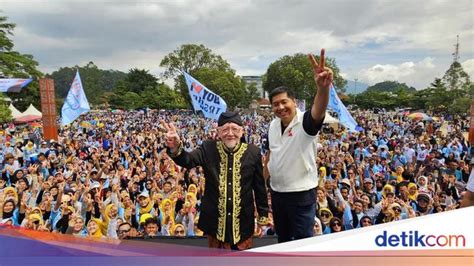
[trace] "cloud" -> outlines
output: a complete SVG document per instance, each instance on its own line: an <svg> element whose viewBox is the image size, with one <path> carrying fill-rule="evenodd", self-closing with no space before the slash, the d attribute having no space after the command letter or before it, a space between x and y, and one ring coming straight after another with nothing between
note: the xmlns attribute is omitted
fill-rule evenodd
<svg viewBox="0 0 474 266"><path fill-rule="evenodd" d="M101 67L125 71L133 67L150 69L153 73L161 71L158 66L163 56L185 43L202 43L229 61L238 74L260 75L265 72L269 64L284 55L302 52L318 53L320 48L326 48L327 56L336 58L339 68L348 78L363 77L370 81L384 78L401 79L411 85L423 87L448 68L457 34L461 37L461 57L468 61L474 58L474 36L472 15L473 9L472 0L458 0L455 5L448 1L434 1L415 9L411 0L388 1L366 0L355 1L339 0L318 2L306 0L239 0L204 0L200 1L186 0L165 1L161 0L60 0L34 1L0 0L3 15L8 16L10 21L17 24L14 39L17 51L34 55L43 71L49 72L62 66L71 66L85 62L93 61Z"/></svg>
<svg viewBox="0 0 474 266"><path fill-rule="evenodd" d="M468 73L471 78L471 81L473 81L474 77L474 59L470 59L461 63L462 66L465 72Z"/></svg>
<svg viewBox="0 0 474 266"><path fill-rule="evenodd" d="M397 81L407 83L408 86L413 86L417 88L425 88L434 78L430 80L430 79L435 73L439 75L438 71L434 62L433 58L428 57L418 62L404 62L398 65L390 64L377 64L366 69L361 70L359 73L360 80L369 84L373 84L389 80L392 81Z"/></svg>

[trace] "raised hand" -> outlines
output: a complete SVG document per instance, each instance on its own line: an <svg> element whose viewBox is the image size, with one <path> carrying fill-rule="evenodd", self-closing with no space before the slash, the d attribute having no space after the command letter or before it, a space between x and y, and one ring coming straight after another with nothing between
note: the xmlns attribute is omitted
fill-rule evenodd
<svg viewBox="0 0 474 266"><path fill-rule="evenodd" d="M173 154L177 150L181 142L178 134L176 128L173 123L170 123L168 124L163 121L161 121L162 124L166 131L166 145L170 150Z"/></svg>
<svg viewBox="0 0 474 266"><path fill-rule="evenodd" d="M312 54L308 54L309 59L313 67L314 76L316 84L319 90L320 89L324 89L329 90L330 86L333 82L333 73L331 69L325 66L325 49L321 49L320 60L319 65Z"/></svg>

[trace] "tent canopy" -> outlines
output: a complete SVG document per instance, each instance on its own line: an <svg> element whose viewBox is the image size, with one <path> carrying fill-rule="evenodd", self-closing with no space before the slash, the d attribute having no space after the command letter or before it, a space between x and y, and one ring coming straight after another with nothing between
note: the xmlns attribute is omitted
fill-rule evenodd
<svg viewBox="0 0 474 266"><path fill-rule="evenodd" d="M9 108L11 110L11 114L13 118L14 119L15 119L22 116L22 113L10 103Z"/></svg>
<svg viewBox="0 0 474 266"><path fill-rule="evenodd" d="M41 116L42 118L42 113L35 108L31 103L30 105L25 112L22 113L22 116L32 115L37 116Z"/></svg>
<svg viewBox="0 0 474 266"><path fill-rule="evenodd" d="M25 115L27 116L22 116L14 120L15 123L27 123L32 122L37 120L41 120L42 117L41 116L33 115Z"/></svg>

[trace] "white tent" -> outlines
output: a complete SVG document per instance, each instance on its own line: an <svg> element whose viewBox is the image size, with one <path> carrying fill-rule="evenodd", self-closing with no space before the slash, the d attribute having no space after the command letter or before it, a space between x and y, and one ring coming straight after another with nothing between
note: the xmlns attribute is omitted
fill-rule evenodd
<svg viewBox="0 0 474 266"><path fill-rule="evenodd" d="M11 110L11 114L14 120L15 119L19 117L22 116L22 113L17 109L10 103L9 108Z"/></svg>
<svg viewBox="0 0 474 266"><path fill-rule="evenodd" d="M326 124L330 124L339 123L339 120L336 118L332 116L327 112L326 113L325 118L323 123Z"/></svg>
<svg viewBox="0 0 474 266"><path fill-rule="evenodd" d="M38 116L42 117L42 113L35 108L31 103L30 105L25 112L22 113L21 116L28 116L26 115Z"/></svg>

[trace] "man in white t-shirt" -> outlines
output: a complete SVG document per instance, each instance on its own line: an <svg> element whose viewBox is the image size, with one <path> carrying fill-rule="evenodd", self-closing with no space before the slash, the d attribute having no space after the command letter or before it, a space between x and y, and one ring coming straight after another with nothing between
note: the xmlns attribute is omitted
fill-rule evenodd
<svg viewBox="0 0 474 266"><path fill-rule="evenodd" d="M315 188L318 184L318 171L316 163L316 150L317 135L322 126L329 99L329 90L334 78L331 69L324 67L324 50L322 50L319 65L312 55L308 55L313 66L315 81L318 89L311 109L303 113L298 110L293 92L285 87L279 87L273 90L270 95L272 110L277 117L271 123L269 129L269 143L270 155L268 165L270 176L270 185L272 192L272 204L274 223L279 243L313 236L314 219L316 212L316 197Z"/></svg>
<svg viewBox="0 0 474 266"><path fill-rule="evenodd" d="M407 161L408 164L412 164L415 161L416 157L416 153L414 148L412 147L414 146L413 142L410 142L408 146L404 148L404 156L406 157Z"/></svg>

